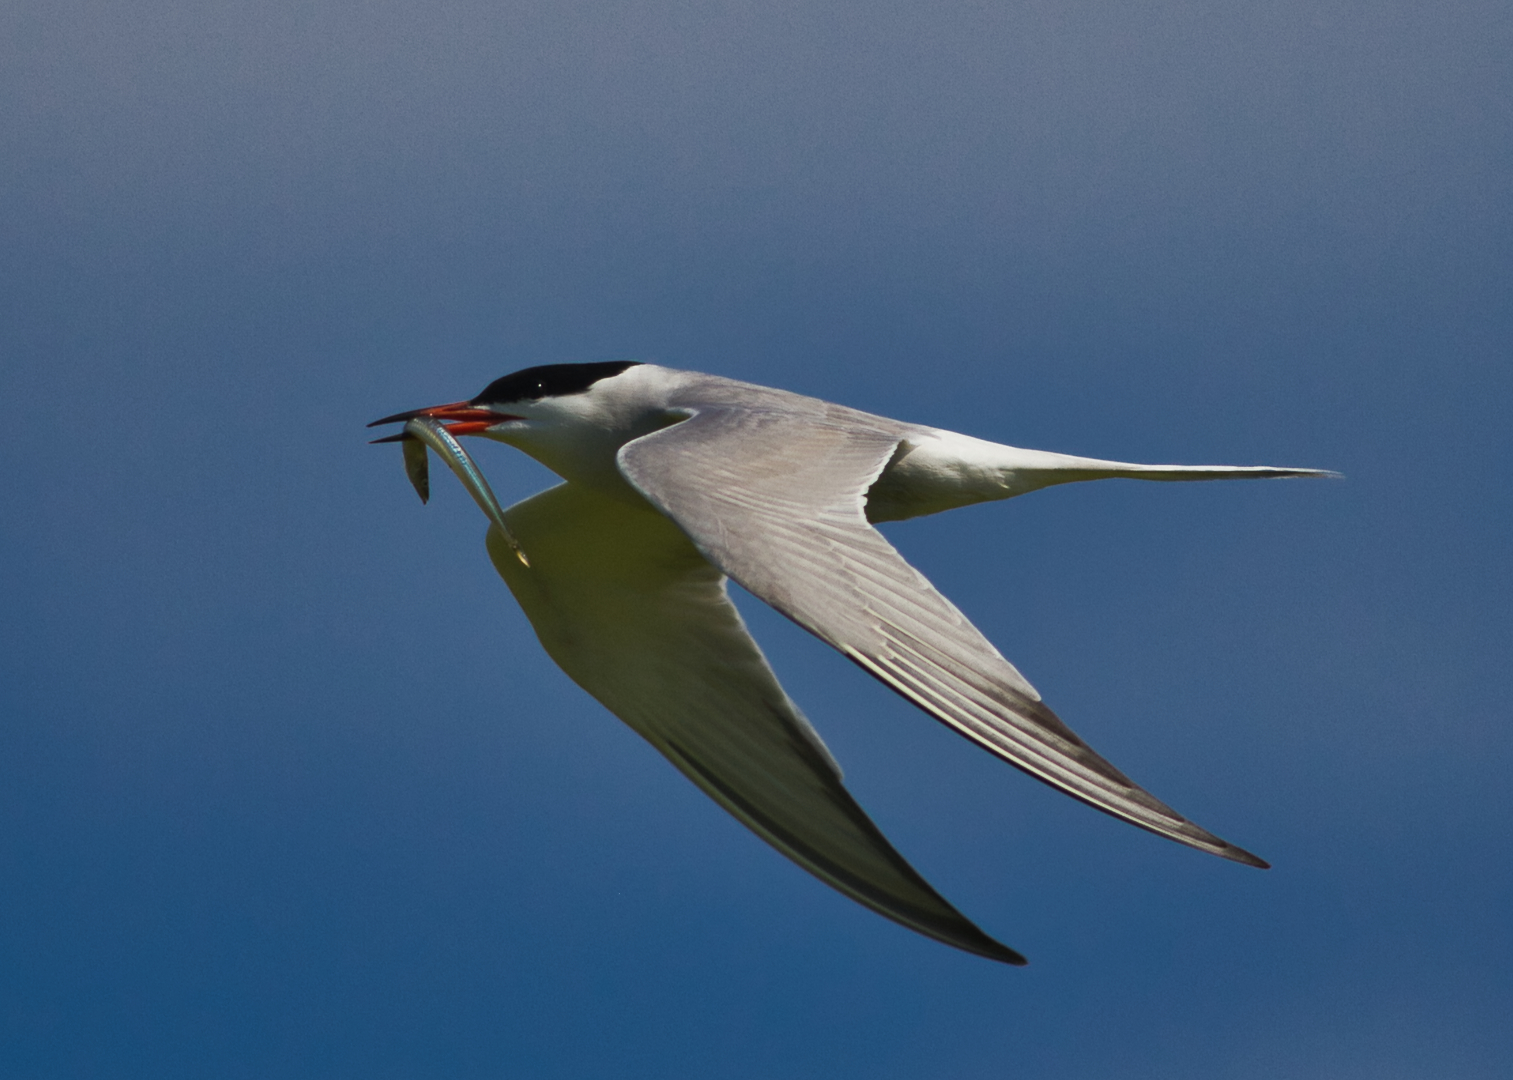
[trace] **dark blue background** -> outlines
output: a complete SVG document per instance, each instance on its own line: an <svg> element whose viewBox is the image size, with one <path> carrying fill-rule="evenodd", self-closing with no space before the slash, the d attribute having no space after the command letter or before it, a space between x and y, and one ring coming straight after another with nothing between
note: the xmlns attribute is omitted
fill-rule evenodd
<svg viewBox="0 0 1513 1080"><path fill-rule="evenodd" d="M0 1073L19 1078L835 1077L1492 1078L1513 1054L1509 536L1512 17L1507 3L988 3L394 2L14 0L0 9L0 394L7 430L0 568ZM1097 748L1181 811L1277 864L1262 874L1193 853L1089 811L972 748L758 605L745 606L780 675L846 766L851 787L902 850L966 913L1033 960L1023 971L990 964L905 932L822 887L750 836L550 665L483 555L478 512L444 473L430 508L417 505L392 447L368 448L362 423L395 410L460 398L527 364L622 358L708 370L1013 444L1131 460L1306 465L1343 470L1346 483L1073 486L888 530ZM549 479L518 453L485 445L477 452L502 498L521 498Z"/></svg>

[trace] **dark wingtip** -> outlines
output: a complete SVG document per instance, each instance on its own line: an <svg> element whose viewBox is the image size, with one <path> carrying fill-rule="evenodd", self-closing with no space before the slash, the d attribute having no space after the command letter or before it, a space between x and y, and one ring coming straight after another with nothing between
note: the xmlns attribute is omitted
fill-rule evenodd
<svg viewBox="0 0 1513 1080"><path fill-rule="evenodd" d="M987 935L967 920L962 920L966 925L954 933L929 933L932 937L965 952L1017 968L1023 968L1028 962L1023 953ZM919 929L912 925L909 929Z"/></svg>
<svg viewBox="0 0 1513 1080"><path fill-rule="evenodd" d="M1022 967L1029 965L1027 958L1013 949L1000 945L1001 952L992 953L988 958L1000 961L1011 966Z"/></svg>
<svg viewBox="0 0 1513 1080"><path fill-rule="evenodd" d="M414 436L404 432L400 432L395 434L372 440L370 440L370 445L386 443L393 443L407 441L414 439Z"/></svg>
<svg viewBox="0 0 1513 1080"><path fill-rule="evenodd" d="M1271 868L1271 864L1263 859L1239 847L1227 844L1225 848L1216 852L1222 857L1241 864L1264 870Z"/></svg>

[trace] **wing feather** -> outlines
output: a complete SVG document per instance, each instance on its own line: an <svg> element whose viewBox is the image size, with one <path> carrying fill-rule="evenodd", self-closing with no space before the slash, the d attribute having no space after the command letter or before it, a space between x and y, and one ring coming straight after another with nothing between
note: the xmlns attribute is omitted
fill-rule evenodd
<svg viewBox="0 0 1513 1080"><path fill-rule="evenodd" d="M811 726L784 692L725 592L725 578L666 516L576 485L559 485L505 511L506 522L530 557L528 567L517 558L496 526L488 534L490 555L553 659L570 677L646 739L712 798L778 850L829 884L893 920L959 948L1008 963L1024 963L1022 956L987 936L940 896L896 851L843 787L839 769Z"/></svg>
<svg viewBox="0 0 1513 1080"><path fill-rule="evenodd" d="M714 565L925 711L1020 769L1105 812L1185 844L1249 865L1265 866L1265 862L1190 822L1137 785L1093 750L1049 709L1032 686L926 578L907 563L865 519L866 493L897 449L902 431L890 422L851 411L791 413L778 409L695 405L688 420L626 444L619 453L620 470L645 497L677 523Z"/></svg>

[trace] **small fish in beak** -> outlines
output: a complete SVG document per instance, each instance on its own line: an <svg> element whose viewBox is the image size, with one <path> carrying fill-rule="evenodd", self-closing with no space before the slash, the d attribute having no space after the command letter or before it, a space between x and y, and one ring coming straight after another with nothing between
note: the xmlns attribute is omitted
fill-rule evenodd
<svg viewBox="0 0 1513 1080"><path fill-rule="evenodd" d="M444 423L430 415L409 414L401 433L373 441L378 442L401 442L406 474L423 503L428 502L430 492L427 448L435 452L458 478L480 508L502 535L507 544L523 565L529 567L529 560L506 524L503 510L482 472Z"/></svg>
<svg viewBox="0 0 1513 1080"><path fill-rule="evenodd" d="M429 487L428 454L426 444L418 438L401 439L406 475L419 496L423 504L428 503L430 491Z"/></svg>

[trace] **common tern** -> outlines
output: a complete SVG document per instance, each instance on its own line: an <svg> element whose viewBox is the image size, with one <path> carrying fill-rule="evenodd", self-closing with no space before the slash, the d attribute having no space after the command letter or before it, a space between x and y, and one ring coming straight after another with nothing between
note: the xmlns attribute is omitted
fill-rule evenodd
<svg viewBox="0 0 1513 1080"><path fill-rule="evenodd" d="M904 423L786 391L651 364L611 362L537 366L501 377L472 399L391 415L369 426L403 421L403 431L376 442L405 441L407 472L425 500L427 445L446 461L490 518L486 549L552 659L577 683L652 744L702 790L773 847L831 886L892 920L960 949L1011 964L1026 962L959 913L895 850L844 787L840 768L811 723L785 693L726 593L731 578L929 714L1003 760L1093 807L1189 846L1258 868L1266 862L1208 832L1160 802L1095 752L1056 715L1019 671L872 526L1068 483L1114 477L1169 481L1337 475L1316 469L1132 464L1015 448L927 426ZM517 447L565 481L503 511L456 436L481 436Z"/></svg>

